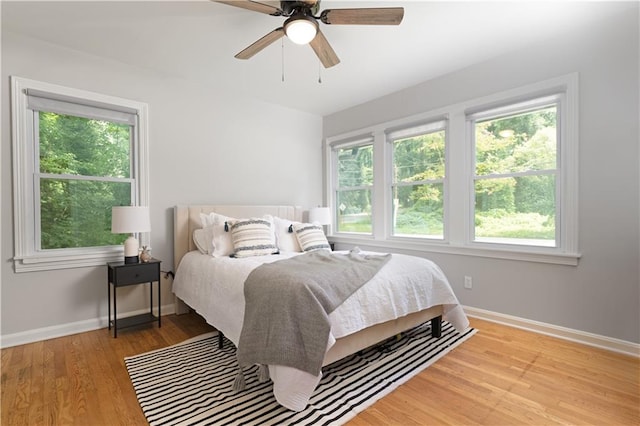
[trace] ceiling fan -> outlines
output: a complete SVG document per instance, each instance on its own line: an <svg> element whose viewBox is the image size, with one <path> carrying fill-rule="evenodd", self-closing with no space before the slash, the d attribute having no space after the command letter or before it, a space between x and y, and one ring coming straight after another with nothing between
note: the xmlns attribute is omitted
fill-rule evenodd
<svg viewBox="0 0 640 426"><path fill-rule="evenodd" d="M338 64L340 60L323 34L320 30L318 21L330 25L399 25L403 19L404 11L403 7L371 8L325 9L318 15L321 0L280 1L280 7L265 3L251 0L211 0L217 2L274 16L281 16L287 18L282 26L275 29L234 56L239 59L248 59L285 35L293 42L299 44L310 44L312 48L325 68L331 67Z"/></svg>

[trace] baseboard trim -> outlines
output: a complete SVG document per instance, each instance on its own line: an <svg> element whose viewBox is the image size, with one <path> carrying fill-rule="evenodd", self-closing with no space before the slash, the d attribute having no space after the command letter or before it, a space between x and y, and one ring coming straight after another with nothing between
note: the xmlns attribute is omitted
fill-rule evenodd
<svg viewBox="0 0 640 426"><path fill-rule="evenodd" d="M468 316L551 336L640 358L640 344L550 324L467 306L464 306L464 311ZM36 329L23 332L0 336L0 348L5 348L100 329L108 327L107 316L104 317L71 323ZM175 313L175 304L162 305L163 316ZM139 310L120 314L120 318L144 313L148 310Z"/></svg>
<svg viewBox="0 0 640 426"><path fill-rule="evenodd" d="M468 316L501 324L558 338L620 353L640 358L640 344L635 343L600 335L541 322L494 312L468 306L464 306L464 311Z"/></svg>
<svg viewBox="0 0 640 426"><path fill-rule="evenodd" d="M30 330L23 332L0 336L0 348L6 348L35 342L60 337L96 330L108 327L107 315L103 317L53 326ZM174 304L162 305L162 314L163 316L175 313L175 308ZM124 318L130 316L147 313L148 309L134 311L123 313L119 313L118 318Z"/></svg>

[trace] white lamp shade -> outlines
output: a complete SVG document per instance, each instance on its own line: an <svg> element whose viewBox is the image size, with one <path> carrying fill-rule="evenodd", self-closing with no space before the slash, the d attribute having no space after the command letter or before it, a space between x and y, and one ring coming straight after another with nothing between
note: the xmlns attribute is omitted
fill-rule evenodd
<svg viewBox="0 0 640 426"><path fill-rule="evenodd" d="M285 32L288 38L293 42L297 44L303 45L307 44L313 40L317 33L317 24L307 19L302 18L291 20L285 23Z"/></svg>
<svg viewBox="0 0 640 426"><path fill-rule="evenodd" d="M111 233L131 233L150 232L150 215L148 207L138 206L117 206L112 208L112 224Z"/></svg>
<svg viewBox="0 0 640 426"><path fill-rule="evenodd" d="M311 208L309 212L309 221L313 223L318 223L321 225L327 225L331 224L331 212L330 208L326 207L318 207L314 208Z"/></svg>
<svg viewBox="0 0 640 426"><path fill-rule="evenodd" d="M138 206L114 206L112 209L112 233L127 233L131 234L150 231L150 216L148 207ZM139 242L135 236L131 235L124 243L124 259L125 263L138 263Z"/></svg>

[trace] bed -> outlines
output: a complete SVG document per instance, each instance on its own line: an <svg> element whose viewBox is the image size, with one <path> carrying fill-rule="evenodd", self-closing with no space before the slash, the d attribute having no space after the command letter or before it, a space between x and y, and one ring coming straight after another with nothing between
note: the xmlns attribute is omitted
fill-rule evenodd
<svg viewBox="0 0 640 426"><path fill-rule="evenodd" d="M459 330L468 328L468 321L442 271L430 261L410 256L394 254L376 275L348 298L329 315L331 329L322 365L326 365L427 321L432 321L432 330L437 334L442 317ZM201 214L215 213L233 218L246 218L269 217L292 222L303 222L303 209L292 206L185 205L174 207L174 265L176 272L173 288L176 299L176 313L181 314L192 308L238 347L244 314L243 280L258 266L265 262L271 262L292 257L299 253L282 252L275 255L250 257L239 259L228 257L215 258L198 250L193 237L194 231L202 228ZM286 408L296 411L303 410L321 377L283 365L269 365L268 369L277 401ZM417 281L408 274L427 269L429 275L424 279L431 284L410 289L411 297L388 289L388 282ZM371 306L384 307L378 311ZM372 307L363 310L362 306ZM413 283L405 285L418 286Z"/></svg>

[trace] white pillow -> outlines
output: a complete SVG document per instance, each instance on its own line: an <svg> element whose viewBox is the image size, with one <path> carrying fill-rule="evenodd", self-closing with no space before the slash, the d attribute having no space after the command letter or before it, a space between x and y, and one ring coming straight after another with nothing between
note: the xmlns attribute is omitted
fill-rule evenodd
<svg viewBox="0 0 640 426"><path fill-rule="evenodd" d="M305 252L322 249L331 251L331 248L324 233L321 225L305 223L300 223L292 225L301 249Z"/></svg>
<svg viewBox="0 0 640 426"><path fill-rule="evenodd" d="M275 231L276 244L280 252L303 252L293 230L289 231L289 228L294 224L299 223L289 220L283 219L278 217L274 217L273 220Z"/></svg>
<svg viewBox="0 0 640 426"><path fill-rule="evenodd" d="M235 257L245 257L265 255L277 253L278 250L276 246L275 241L272 222L267 218L249 218L247 219L240 219L229 223L229 228L233 244L234 253Z"/></svg>
<svg viewBox="0 0 640 426"><path fill-rule="evenodd" d="M207 214L203 213L200 213L201 228L204 228L208 226L219 224L231 219L229 217L213 212Z"/></svg>
<svg viewBox="0 0 640 426"><path fill-rule="evenodd" d="M227 221L223 221L222 223L218 223L212 226L213 232L213 243L214 249L212 255L214 257L224 257L229 256L234 253L234 248L231 233L225 229L225 224L230 222L234 219L230 219Z"/></svg>
<svg viewBox="0 0 640 426"><path fill-rule="evenodd" d="M200 252L204 254L213 255L214 251L213 234L213 226L208 226L201 229L196 229L193 234L193 239L196 246Z"/></svg>
<svg viewBox="0 0 640 426"><path fill-rule="evenodd" d="M200 213L200 219L202 228L205 229L210 228L212 236L212 241L209 254L215 257L221 257L230 256L234 251L230 232L225 231L225 223L235 220L235 219L213 212L209 213Z"/></svg>

